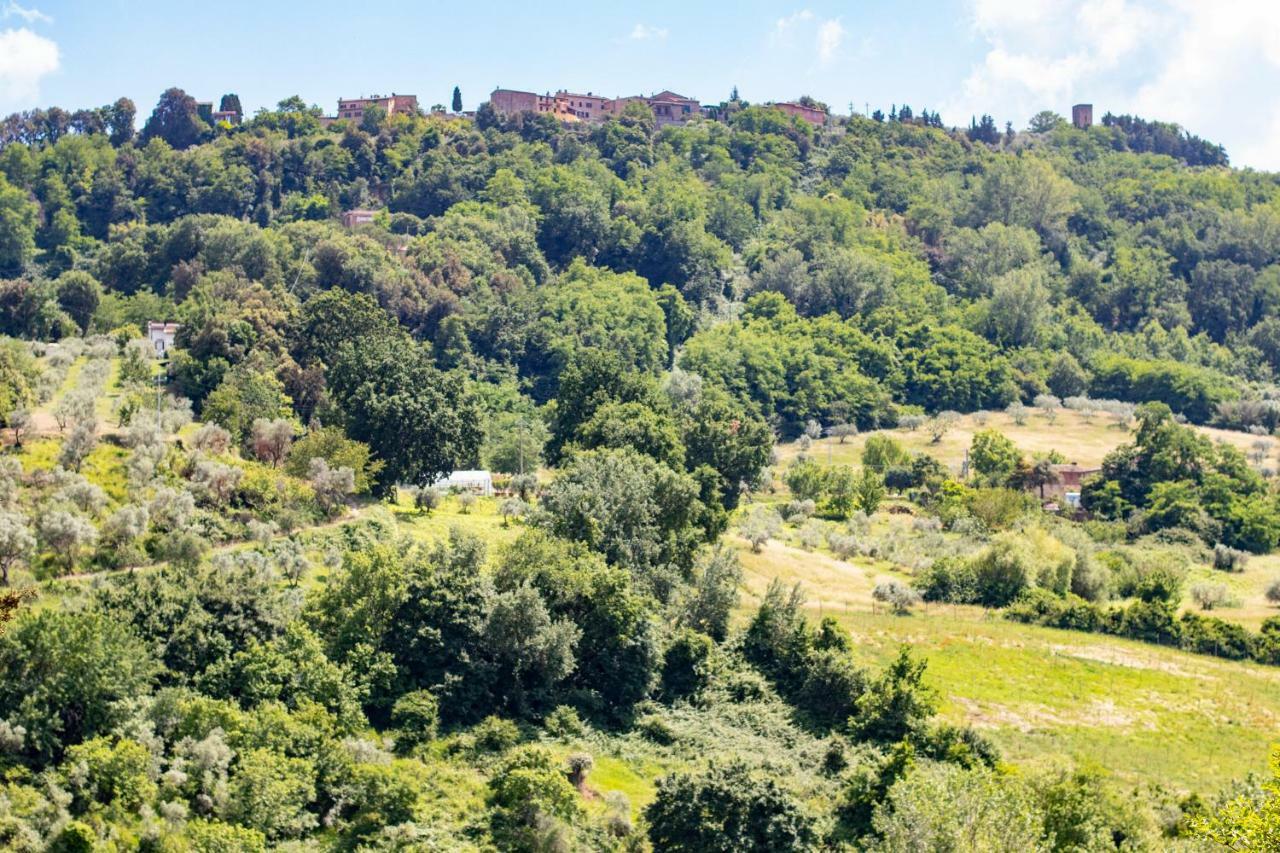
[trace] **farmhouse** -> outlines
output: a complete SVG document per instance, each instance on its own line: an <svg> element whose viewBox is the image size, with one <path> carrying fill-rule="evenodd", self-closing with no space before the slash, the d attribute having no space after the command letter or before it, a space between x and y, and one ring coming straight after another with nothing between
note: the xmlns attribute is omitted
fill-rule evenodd
<svg viewBox="0 0 1280 853"><path fill-rule="evenodd" d="M147 325L148 338L155 350L157 357L165 358L173 346L176 333L180 327L178 323L168 322L149 321Z"/></svg>

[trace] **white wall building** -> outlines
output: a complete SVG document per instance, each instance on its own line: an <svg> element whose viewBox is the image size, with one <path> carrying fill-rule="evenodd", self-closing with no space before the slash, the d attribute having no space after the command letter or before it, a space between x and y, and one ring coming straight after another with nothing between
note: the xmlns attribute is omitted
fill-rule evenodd
<svg viewBox="0 0 1280 853"><path fill-rule="evenodd" d="M433 483L433 487L443 490L452 490L467 491L485 496L492 496L494 492L490 471L485 470L457 470L446 476L440 478Z"/></svg>
<svg viewBox="0 0 1280 853"><path fill-rule="evenodd" d="M175 323L150 321L147 328L148 337L154 348L158 358L166 358L173 347L174 341L179 324Z"/></svg>

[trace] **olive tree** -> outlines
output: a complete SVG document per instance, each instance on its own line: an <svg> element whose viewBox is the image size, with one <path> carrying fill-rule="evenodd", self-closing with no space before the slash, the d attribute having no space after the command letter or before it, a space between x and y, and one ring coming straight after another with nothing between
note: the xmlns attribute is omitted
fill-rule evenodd
<svg viewBox="0 0 1280 853"><path fill-rule="evenodd" d="M313 457L310 461L309 481L315 492L316 500L327 515L333 515L340 512L346 498L355 491L355 474L352 468L346 467L331 468L326 460L320 457Z"/></svg>
<svg viewBox="0 0 1280 853"><path fill-rule="evenodd" d="M754 553L759 553L765 543L780 533L782 529L782 520L776 510L769 506L759 505L752 508L739 525L740 534L748 541Z"/></svg>
<svg viewBox="0 0 1280 853"><path fill-rule="evenodd" d="M77 423L62 445L58 458L59 464L70 470L78 472L86 459L93 450L97 442L96 429L96 422L90 421L82 421Z"/></svg>
<svg viewBox="0 0 1280 853"><path fill-rule="evenodd" d="M13 567L29 560L36 546L36 541L24 516L16 512L0 511L0 585L8 585L10 581L10 572Z"/></svg>
<svg viewBox="0 0 1280 853"><path fill-rule="evenodd" d="M22 435L31 426L32 418L30 410L24 407L13 409L9 414L7 420L8 427L13 431L14 443L19 449L22 445Z"/></svg>
<svg viewBox="0 0 1280 853"><path fill-rule="evenodd" d="M194 448L210 455L218 456L227 453L230 448L232 437L229 431L214 423L205 423L197 430L192 438L192 444Z"/></svg>
<svg viewBox="0 0 1280 853"><path fill-rule="evenodd" d="M97 544L98 532L89 519L74 510L58 507L43 512L38 518L36 525L37 535L41 544L63 560L68 571L73 568L83 548Z"/></svg>
<svg viewBox="0 0 1280 853"><path fill-rule="evenodd" d="M243 471L239 468L207 460L201 460L196 463L191 479L198 492L208 501L215 505L225 504L230 498L239 484Z"/></svg>
<svg viewBox="0 0 1280 853"><path fill-rule="evenodd" d="M261 461L268 462L273 467L278 467L288 454L292 446L296 430L293 422L281 418L269 419L258 418L252 424L250 438L250 446L255 456Z"/></svg>

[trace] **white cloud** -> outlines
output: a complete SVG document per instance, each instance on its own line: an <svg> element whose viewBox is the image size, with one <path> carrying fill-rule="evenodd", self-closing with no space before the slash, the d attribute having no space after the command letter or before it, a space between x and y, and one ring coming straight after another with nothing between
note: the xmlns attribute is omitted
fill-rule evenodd
<svg viewBox="0 0 1280 853"><path fill-rule="evenodd" d="M819 59L824 64L831 61L842 43L846 33L845 29L839 19L831 19L823 22L819 25L817 35L817 51Z"/></svg>
<svg viewBox="0 0 1280 853"><path fill-rule="evenodd" d="M969 0L971 23L985 50L943 109L952 123L967 123L969 116L987 112L1020 125L1041 108L1066 113L1074 101L1094 102L1095 114L1133 112L1148 118L1177 122L1196 134L1224 143L1236 164L1280 170L1280 104L1273 95L1280 86L1280 3L1270 0Z"/></svg>
<svg viewBox="0 0 1280 853"><path fill-rule="evenodd" d="M806 8L776 20L770 33L770 43L777 48L799 48L816 53L820 65L825 65L834 60L848 33L839 18L822 18Z"/></svg>
<svg viewBox="0 0 1280 853"><path fill-rule="evenodd" d="M0 18L19 17L29 24L40 22L48 24L53 23L53 19L39 10L32 8L24 8L11 0L6 5L0 8Z"/></svg>
<svg viewBox="0 0 1280 853"><path fill-rule="evenodd" d="M773 31L774 39L781 39L785 38L800 25L813 20L814 14L809 9L803 9L792 14L784 18L777 19Z"/></svg>
<svg viewBox="0 0 1280 853"><path fill-rule="evenodd" d="M653 40L662 41L666 39L669 31L665 28L636 23L628 37L633 40Z"/></svg>
<svg viewBox="0 0 1280 853"><path fill-rule="evenodd" d="M39 85L42 78L56 71L60 63L60 52L56 43L25 28L0 30L0 110L6 111L32 105L39 96Z"/></svg>

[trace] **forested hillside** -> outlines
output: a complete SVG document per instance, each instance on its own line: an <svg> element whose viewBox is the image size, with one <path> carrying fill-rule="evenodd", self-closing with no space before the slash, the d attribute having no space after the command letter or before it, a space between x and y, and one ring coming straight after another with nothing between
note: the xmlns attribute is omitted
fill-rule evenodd
<svg viewBox="0 0 1280 853"><path fill-rule="evenodd" d="M548 114L394 115L328 123L295 97L236 126L204 123L192 98L171 88L136 133L134 104L16 114L0 125L0 613L0 844L14 850L737 850L832 849L1151 850L1273 843L1280 791L1261 780L1280 707L1280 461L1280 176L1228 168L1223 150L1174 126L1121 115L1082 131L1048 113L1002 135L988 117L959 132L906 108L814 126L777 110L732 100L712 119L659 129L642 103L601 124L561 124ZM437 483L462 468L491 471L497 495ZM148 324L177 322L173 348L158 354ZM373 223L344 228L342 212L376 210Z"/></svg>

